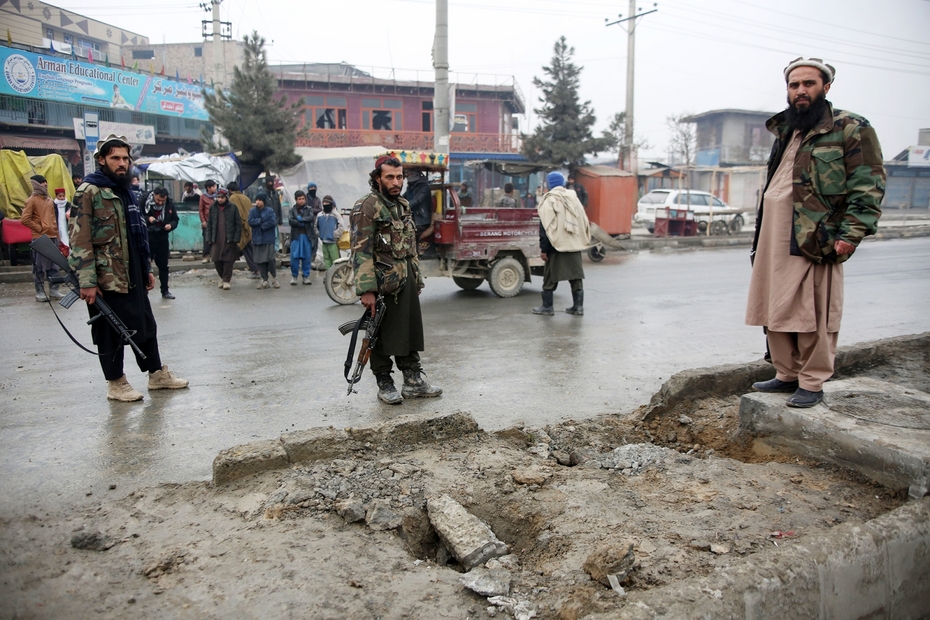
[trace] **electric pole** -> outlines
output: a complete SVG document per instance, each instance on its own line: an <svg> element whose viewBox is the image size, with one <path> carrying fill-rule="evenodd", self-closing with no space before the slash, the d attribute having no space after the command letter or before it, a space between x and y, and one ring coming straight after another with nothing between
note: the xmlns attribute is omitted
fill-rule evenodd
<svg viewBox="0 0 930 620"><path fill-rule="evenodd" d="M642 13L641 7L638 14L635 4L636 0L629 0L629 17L623 18L620 13L617 20L612 22L605 18L606 26L628 23L625 29L628 34L628 39L626 89L626 107L624 115L624 134L620 152L620 168L635 173L636 161L634 143L634 80L635 58L635 36L636 20L645 15L656 12L657 8Z"/></svg>
<svg viewBox="0 0 930 620"><path fill-rule="evenodd" d="M450 99L448 73L449 66L448 57L448 0L436 0L436 26L434 38L433 61L435 73L434 92L434 150L447 155L450 153Z"/></svg>
<svg viewBox="0 0 930 620"><path fill-rule="evenodd" d="M220 16L220 5L223 0L206 0L199 5L205 12L212 13L212 22L208 20L202 20L203 39L212 38L212 67L211 78L215 86L219 86L225 82L226 75L225 47L222 39L231 39L231 22L222 22ZM212 24L212 30L207 32L207 24Z"/></svg>

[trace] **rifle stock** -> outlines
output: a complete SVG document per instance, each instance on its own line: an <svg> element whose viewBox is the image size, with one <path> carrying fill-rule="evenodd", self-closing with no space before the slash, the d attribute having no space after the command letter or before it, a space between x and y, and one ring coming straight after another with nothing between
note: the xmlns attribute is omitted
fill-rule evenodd
<svg viewBox="0 0 930 620"><path fill-rule="evenodd" d="M69 308L80 298L80 282L76 274L56 244L46 234L32 241L31 246L36 252L56 264L67 275L55 279L69 286L71 292L59 302L62 307ZM144 360L146 356L131 338L137 332L129 330L103 299L101 295L97 295L93 305L100 313L86 322L91 324L102 316L121 337L126 344L130 345L138 356Z"/></svg>

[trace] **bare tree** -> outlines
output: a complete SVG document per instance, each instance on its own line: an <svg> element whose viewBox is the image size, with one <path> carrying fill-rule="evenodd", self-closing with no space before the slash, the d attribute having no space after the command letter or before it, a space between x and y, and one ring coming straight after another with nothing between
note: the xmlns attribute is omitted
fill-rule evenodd
<svg viewBox="0 0 930 620"><path fill-rule="evenodd" d="M618 164L620 155L626 145L624 145L626 124L625 112L617 112L611 119L608 129L602 131L602 138L606 141L609 146L609 151L618 155ZM634 143L631 145L633 150L649 149L650 145L645 139L639 138L634 138Z"/></svg>
<svg viewBox="0 0 930 620"><path fill-rule="evenodd" d="M680 114L667 117L667 122L670 132L669 146L670 164L683 165L686 189L690 189L690 169L694 162L696 151L696 128L695 123L684 120L690 117L690 114ZM690 203L690 191L689 193L689 205Z"/></svg>

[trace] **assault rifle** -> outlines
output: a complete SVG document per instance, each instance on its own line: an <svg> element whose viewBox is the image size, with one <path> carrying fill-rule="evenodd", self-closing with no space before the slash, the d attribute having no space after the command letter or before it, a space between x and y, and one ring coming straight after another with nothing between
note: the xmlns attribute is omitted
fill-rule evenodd
<svg viewBox="0 0 930 620"><path fill-rule="evenodd" d="M355 321L349 321L339 326L339 330L343 336L352 333L352 335L345 364L344 376L349 384L347 395L351 395L354 391L353 386L361 380L363 371L378 340L380 325L386 309L386 305L381 295L376 295L375 310L373 317L367 307L361 318ZM364 329L365 334L361 349L355 362L354 370L350 376L356 345L358 333Z"/></svg>
<svg viewBox="0 0 930 620"><path fill-rule="evenodd" d="M80 299L80 283L78 277L56 244L45 234L31 242L31 248L39 254L56 264L66 275L50 278L50 283L65 283L69 289L69 293L59 302L61 306L67 309ZM131 339L136 330L129 330L98 293L93 306L98 310L98 314L89 319L87 323L91 324L101 318L107 321L114 330L119 333L124 342L130 345L141 359L147 359L136 343ZM77 342L64 325L59 318L59 322L74 342L83 349L93 353Z"/></svg>

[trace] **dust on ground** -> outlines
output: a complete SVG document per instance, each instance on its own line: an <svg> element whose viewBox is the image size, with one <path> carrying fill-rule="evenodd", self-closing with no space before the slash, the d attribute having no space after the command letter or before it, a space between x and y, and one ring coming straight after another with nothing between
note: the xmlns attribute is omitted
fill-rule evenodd
<svg viewBox="0 0 930 620"><path fill-rule="evenodd" d="M89 497L83 506L3 519L0 529L0 618L125 617L130 614L155 618L439 618L529 617L574 619L615 610L625 599L589 577L582 567L591 553L605 545L633 543L635 562L621 585L627 591L646 590L743 562L763 551L771 555L844 523L862 523L902 505L905 496L875 484L850 471L808 460L756 452L750 438L737 437L739 394L678 403L656 419L642 423L640 414L608 415L541 428L509 429L396 452L370 445L347 458L323 460L245 478L217 489L205 481L128 491L112 488L108 497ZM491 601L461 586L462 571L441 545L426 516L425 498L447 493L488 524L513 554L505 564L511 582L509 596ZM854 373L928 389L930 374L926 353L857 368ZM384 508L366 521L347 523L351 503Z"/></svg>

